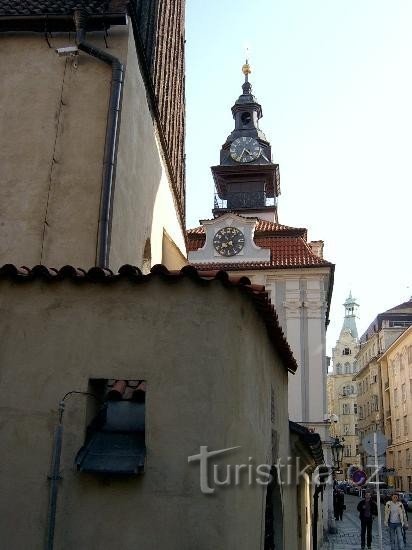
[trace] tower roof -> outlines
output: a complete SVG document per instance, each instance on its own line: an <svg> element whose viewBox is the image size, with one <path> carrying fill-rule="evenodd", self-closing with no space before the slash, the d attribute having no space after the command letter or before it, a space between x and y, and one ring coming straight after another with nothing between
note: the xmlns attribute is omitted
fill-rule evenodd
<svg viewBox="0 0 412 550"><path fill-rule="evenodd" d="M341 333L349 331L353 338L358 339L358 334L356 322L357 308L359 305L356 300L352 296L351 290L348 297L345 301L343 305L345 308L345 313L344 320L342 328Z"/></svg>

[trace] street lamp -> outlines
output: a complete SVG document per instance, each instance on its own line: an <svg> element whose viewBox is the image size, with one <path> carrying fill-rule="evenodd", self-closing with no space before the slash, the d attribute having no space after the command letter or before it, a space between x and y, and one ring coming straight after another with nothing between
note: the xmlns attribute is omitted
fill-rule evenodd
<svg viewBox="0 0 412 550"><path fill-rule="evenodd" d="M334 441L331 445L332 456L334 464L335 469L339 470L342 462L343 456L344 444L336 436ZM344 441L343 438L342 441Z"/></svg>

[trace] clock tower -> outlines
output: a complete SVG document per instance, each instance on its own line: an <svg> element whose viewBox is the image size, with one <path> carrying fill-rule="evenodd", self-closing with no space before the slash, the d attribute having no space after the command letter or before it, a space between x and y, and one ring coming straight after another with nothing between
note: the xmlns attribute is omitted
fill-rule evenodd
<svg viewBox="0 0 412 550"><path fill-rule="evenodd" d="M232 112L235 123L235 127L222 146L220 153L220 165L211 167L216 189L213 213L215 217L219 216L230 211L245 215L259 216L270 221L277 222L277 198L280 193L279 165L272 162L271 147L264 134L259 127L259 121L262 116L262 108L252 93L252 87L249 81L250 67L247 61L242 68L245 78L242 88L242 93L232 107Z"/></svg>

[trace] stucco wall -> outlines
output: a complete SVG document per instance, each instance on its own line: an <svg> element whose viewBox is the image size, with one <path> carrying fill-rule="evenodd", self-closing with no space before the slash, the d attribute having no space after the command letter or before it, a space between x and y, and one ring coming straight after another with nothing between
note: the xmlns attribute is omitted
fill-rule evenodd
<svg viewBox="0 0 412 550"><path fill-rule="evenodd" d="M40 263L57 268L67 264L91 266L95 264L101 188L102 166L111 75L111 67L81 52L76 67L71 58L58 58L55 48L73 44L73 35L61 34L50 37L51 49L42 35L6 33L0 36L0 68L3 75L0 84L0 94L3 99L0 109L0 122L2 129L0 137L0 264L33 265ZM110 266L115 269L125 263L141 266L145 241L152 233L154 225L161 234L164 227L184 254L184 238L178 222L161 152L155 136L156 132L139 67L132 32L126 27L116 27L109 31L108 52L119 57L126 67L115 192ZM102 49L106 48L102 33L90 33L86 38ZM162 214L154 213L156 199L162 187Z"/></svg>
<svg viewBox="0 0 412 550"><path fill-rule="evenodd" d="M171 267L163 258L162 249L163 230L167 231L181 255L186 255L186 251L183 233L179 223L157 132L147 101L145 85L139 67L133 35L131 32L128 43L127 64L119 141L118 162L113 217L110 266L115 270L125 263L141 266L146 239L151 239L151 250L152 264L163 263ZM181 260L177 267L182 267L185 262Z"/></svg>
<svg viewBox="0 0 412 550"><path fill-rule="evenodd" d="M219 488L215 495L203 496L199 490L199 469L197 464L187 464L187 456L198 453L202 444L213 450L240 445L240 449L217 460L218 464L233 463L267 463L271 456L271 428L279 433L279 454L285 458L289 448L287 409L287 376L268 340L265 327L252 305L235 289L224 289L218 281L207 288L186 279L174 286L156 279L141 285L121 281L113 285L35 282L24 284L0 282L1 345L0 380L2 419L0 438L2 449L0 528L3 545L11 550L42 548L47 514L48 480L53 431L58 403L67 390L87 391L89 378L147 379L148 385L146 411L147 468L145 473L136 480L102 480L74 471L73 460L84 439L86 419L86 398L76 395L67 402L56 532L56 549L97 550L117 548L128 549L247 549L262 549L264 518L264 492L259 486ZM271 385L275 393L275 426L271 424ZM22 529L9 529L17 517L22 518Z"/></svg>

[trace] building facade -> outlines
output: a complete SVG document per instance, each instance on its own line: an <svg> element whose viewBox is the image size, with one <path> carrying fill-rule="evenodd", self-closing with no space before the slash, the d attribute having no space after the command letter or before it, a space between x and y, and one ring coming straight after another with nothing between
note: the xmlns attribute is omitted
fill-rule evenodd
<svg viewBox="0 0 412 550"><path fill-rule="evenodd" d="M250 69L246 63L243 92L232 108L236 128L228 137L220 152L220 164L211 168L216 187L214 219L201 220L201 226L188 231L189 262L199 268L220 269L247 275L253 282L264 285L269 291L283 329L299 365L299 370L289 381L289 408L291 420L309 425L323 431L326 411L326 334L333 281L334 265L323 258L323 241L308 242L306 229L289 227L278 223L277 199L280 193L279 165L272 162L270 143L259 127L259 120L262 115L262 108L253 95L248 76Z"/></svg>
<svg viewBox="0 0 412 550"><path fill-rule="evenodd" d="M390 472L389 479L389 484L402 491L412 491L412 326L401 334L378 360L381 373L385 435L389 443L387 450L387 467Z"/></svg>
<svg viewBox="0 0 412 550"><path fill-rule="evenodd" d="M343 324L338 341L332 351L333 369L332 373L328 374L328 406L329 416L334 419L332 426L332 435L344 443L343 461L341 467L344 473L337 475L337 479L348 479L348 468L352 465L359 465L358 430L358 419L357 388L352 379L357 369L356 356L358 349L358 335L356 322L358 303L352 297L351 292L344 304L345 312Z"/></svg>
<svg viewBox="0 0 412 550"><path fill-rule="evenodd" d="M383 401L385 388L382 384L382 372L379 362L381 356L405 330L412 322L412 302L405 302L378 315L360 339L360 348L356 357L358 365L358 371L352 379L356 384L358 399L358 431L362 465L370 474L374 468L372 460L362 447L362 439L375 431L385 432L385 417L389 409L385 410Z"/></svg>
<svg viewBox="0 0 412 550"><path fill-rule="evenodd" d="M126 262L143 268L162 262L175 269L185 264L184 99L184 1L107 0L103 2L43 1L3 1L0 6L0 35L2 72L10 77L1 79L0 88L1 97L0 118L3 130L0 137L0 214L3 229L0 238L0 265L7 263L32 266L41 264L58 268L66 264L85 266L97 265L117 269Z"/></svg>

